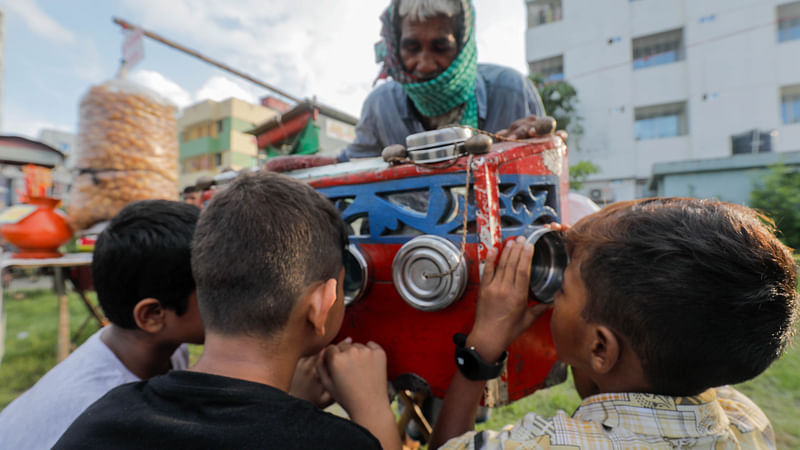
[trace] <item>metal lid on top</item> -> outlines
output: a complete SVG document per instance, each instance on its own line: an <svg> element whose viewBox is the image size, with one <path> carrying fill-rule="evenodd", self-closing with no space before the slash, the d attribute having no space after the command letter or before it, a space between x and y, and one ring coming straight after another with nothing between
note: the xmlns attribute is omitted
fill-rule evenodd
<svg viewBox="0 0 800 450"><path fill-rule="evenodd" d="M473 135L472 130L460 127L451 127L427 131L414 134L407 136L406 141L406 146L409 152L435 147L440 147L455 144L462 143L467 139Z"/></svg>

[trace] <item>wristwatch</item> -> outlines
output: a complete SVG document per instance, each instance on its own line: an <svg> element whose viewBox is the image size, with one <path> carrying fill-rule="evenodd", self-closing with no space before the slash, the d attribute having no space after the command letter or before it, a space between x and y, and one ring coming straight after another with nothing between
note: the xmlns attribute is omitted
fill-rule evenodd
<svg viewBox="0 0 800 450"><path fill-rule="evenodd" d="M474 347L466 347L466 335L459 333L453 335L453 340L456 345L455 356L455 361L459 370L467 379L475 381L488 380L496 378L503 372L504 364L508 354L504 351L496 363L488 363L483 360Z"/></svg>

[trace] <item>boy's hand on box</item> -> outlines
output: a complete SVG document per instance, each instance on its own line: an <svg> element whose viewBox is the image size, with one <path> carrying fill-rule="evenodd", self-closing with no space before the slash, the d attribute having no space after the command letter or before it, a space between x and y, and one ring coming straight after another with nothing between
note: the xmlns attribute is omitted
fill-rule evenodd
<svg viewBox="0 0 800 450"><path fill-rule="evenodd" d="M507 242L496 268L497 253L496 249L491 249L486 260L479 290L475 322L466 342L467 346L474 346L485 361L497 361L504 350L544 312L549 309L549 305L541 304L529 307L528 296L533 246L525 242L524 236Z"/></svg>
<svg viewBox="0 0 800 450"><path fill-rule="evenodd" d="M324 408L330 405L333 401L333 397L325 388L322 383L318 373L318 366L321 360L321 353L301 358L298 362L291 385L289 392L290 395L309 401L320 408Z"/></svg>
<svg viewBox="0 0 800 450"><path fill-rule="evenodd" d="M348 338L338 344L327 347L324 352L322 364L319 365L320 378L324 386L351 416L359 411L374 407L376 403L388 403L387 377L386 366L387 362L385 353L379 345L373 342L365 344L354 343Z"/></svg>
<svg viewBox="0 0 800 450"><path fill-rule="evenodd" d="M387 384L386 354L377 343L370 342L366 344L352 343L352 339L348 338L338 344L327 347L324 352L323 362L319 367L319 372L322 383L347 412L352 420L367 429L379 440L382 447L388 450L400 449L401 445L394 418L389 402Z"/></svg>

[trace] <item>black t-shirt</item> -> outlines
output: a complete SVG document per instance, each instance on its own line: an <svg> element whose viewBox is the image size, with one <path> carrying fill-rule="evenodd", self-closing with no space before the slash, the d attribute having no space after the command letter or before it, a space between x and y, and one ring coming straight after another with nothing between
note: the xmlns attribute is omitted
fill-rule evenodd
<svg viewBox="0 0 800 450"><path fill-rule="evenodd" d="M321 411L309 402L295 398L271 386L225 377L189 371L173 371L146 381L122 385L112 390L92 405L77 418L55 445L55 449L99 449L103 448L126 449L131 448L151 450L188 448L197 449L213 448L240 449L381 449L380 442L364 428L348 420Z"/></svg>

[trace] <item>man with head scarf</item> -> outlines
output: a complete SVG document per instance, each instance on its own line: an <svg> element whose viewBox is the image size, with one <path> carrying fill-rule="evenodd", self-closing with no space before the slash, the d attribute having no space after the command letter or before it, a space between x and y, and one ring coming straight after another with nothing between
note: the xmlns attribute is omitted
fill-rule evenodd
<svg viewBox="0 0 800 450"><path fill-rule="evenodd" d="M382 39L376 46L376 59L383 64L378 79L390 79L373 90L364 103L354 142L343 149L337 158L314 156L295 161L296 156L271 159L266 168L280 171L347 161L353 158L375 157L380 155L384 147L395 144L405 145L406 136L450 124L460 124L499 134L505 137L521 139L535 136L533 123L537 116L544 116L545 112L537 90L528 78L513 69L491 64L478 64L475 31L475 11L471 0L393 0L382 15Z"/></svg>
<svg viewBox="0 0 800 450"><path fill-rule="evenodd" d="M538 93L530 80L513 69L489 64L478 64L475 31L475 11L471 0L393 0L382 16L382 41L376 45L376 56L383 64L379 78L392 78L371 92L364 104L361 119L356 130L356 139L339 154L338 161L345 161L351 158L378 156L384 147L393 144L405 144L406 136L450 124L461 124L516 138L526 138L534 135L532 128L534 116L544 116L544 110Z"/></svg>

